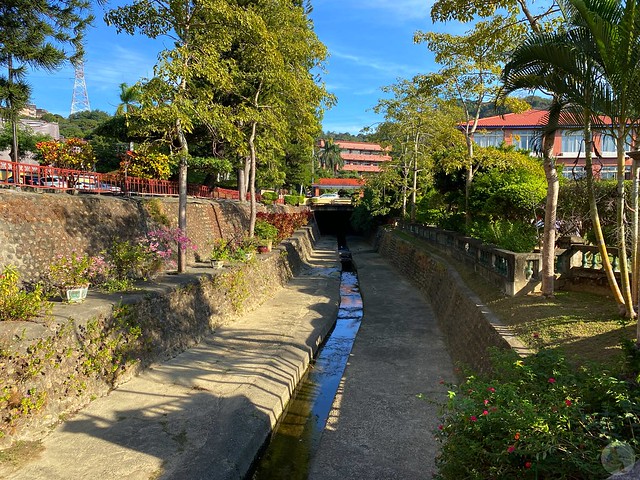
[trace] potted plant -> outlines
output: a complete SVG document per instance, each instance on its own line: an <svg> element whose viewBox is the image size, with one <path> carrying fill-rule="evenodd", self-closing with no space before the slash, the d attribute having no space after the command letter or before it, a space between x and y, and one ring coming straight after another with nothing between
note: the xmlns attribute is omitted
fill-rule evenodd
<svg viewBox="0 0 640 480"><path fill-rule="evenodd" d="M273 242L277 240L279 233L279 229L264 219L257 219L256 222L254 232L258 240L258 251L261 253L266 253L271 251Z"/></svg>
<svg viewBox="0 0 640 480"><path fill-rule="evenodd" d="M252 259L255 255L257 248L258 243L256 238L252 238L246 237L239 243L237 247L233 253L233 258L237 260L244 261L248 261Z"/></svg>
<svg viewBox="0 0 640 480"><path fill-rule="evenodd" d="M49 266L47 276L50 284L54 287L58 289L62 298L70 303L78 303L83 301L86 297L92 273L92 257L86 254L80 254L74 251L68 256L58 255Z"/></svg>
<svg viewBox="0 0 640 480"><path fill-rule="evenodd" d="M212 268L220 269L224 265L224 261L228 260L232 257L232 253L231 249L230 242L224 239L220 238L214 242L214 244L210 252L209 258L211 263Z"/></svg>

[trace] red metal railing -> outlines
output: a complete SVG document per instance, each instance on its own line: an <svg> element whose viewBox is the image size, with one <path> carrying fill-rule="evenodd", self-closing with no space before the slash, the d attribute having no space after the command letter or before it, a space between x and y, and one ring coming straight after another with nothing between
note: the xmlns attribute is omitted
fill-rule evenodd
<svg viewBox="0 0 640 480"><path fill-rule="evenodd" d="M174 181L138 178L124 175L119 173L109 174L21 163L0 160L0 186L17 186L38 189L70 191L74 190L87 193L142 195L177 196L179 192L178 183ZM239 192L234 190L195 184L188 184L187 189L187 194L194 197L239 200Z"/></svg>

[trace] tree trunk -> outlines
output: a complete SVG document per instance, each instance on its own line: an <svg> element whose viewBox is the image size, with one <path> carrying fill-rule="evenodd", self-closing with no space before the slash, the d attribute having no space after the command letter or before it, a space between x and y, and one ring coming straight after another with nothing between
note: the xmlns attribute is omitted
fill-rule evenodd
<svg viewBox="0 0 640 480"><path fill-rule="evenodd" d="M627 245L626 239L625 214L625 193L624 180L625 172L624 125L620 125L616 139L617 147L617 177L616 216L617 226L619 258L622 296L624 300L624 316L627 318L635 318L635 311L633 305L628 264L628 258L626 249Z"/></svg>
<svg viewBox="0 0 640 480"><path fill-rule="evenodd" d="M472 184L474 172L473 161L473 135L466 136L467 146L467 161L468 163L467 168L467 172L465 182L465 224L466 234L468 234L471 226L471 213L469 209L470 192Z"/></svg>
<svg viewBox="0 0 640 480"><path fill-rule="evenodd" d="M547 193L545 207L545 214L543 234L542 265L542 279L541 292L544 297L553 297L555 290L555 269L556 219L557 204L559 188L559 181L553 155L553 149L556 129L559 119L559 110L550 110L550 117L548 121L549 129L545 134L543 140L543 164L547 185ZM554 117L550 118L553 113Z"/></svg>
<svg viewBox="0 0 640 480"><path fill-rule="evenodd" d="M176 127L180 150L179 181L179 200L178 227L182 233L182 235L186 235L187 227L187 180L188 164L187 160L188 152L188 148L186 139L179 118L176 123ZM178 266L177 264L178 273L184 273L186 269L186 253L185 246L178 242Z"/></svg>
<svg viewBox="0 0 640 480"><path fill-rule="evenodd" d="M624 313L624 300L609 258L607 248L601 226L595 194L592 161L592 134L590 124L586 124L584 132L585 148L585 167L589 206L590 214L593 226L596 242L601 259L602 267L605 273L612 293L621 313Z"/></svg>
<svg viewBox="0 0 640 480"><path fill-rule="evenodd" d="M639 167L637 159L633 158L632 163L632 189L630 201L630 205L632 213L632 221L631 244L630 249L632 256L631 260L632 282L632 293L633 305L638 305L640 272L640 259L638 255L639 241L639 221L638 198L638 181Z"/></svg>
<svg viewBox="0 0 640 480"><path fill-rule="evenodd" d="M256 167L256 154L255 143L257 123L255 120L252 124L251 134L249 139L250 155L250 181L249 185L250 197L250 214L249 233L249 237L253 237L255 227L257 212L255 187Z"/></svg>
<svg viewBox="0 0 640 480"><path fill-rule="evenodd" d="M242 202L246 201L247 193L246 183L247 184L246 178L245 167L238 167L237 172L237 180L239 195L239 201Z"/></svg>

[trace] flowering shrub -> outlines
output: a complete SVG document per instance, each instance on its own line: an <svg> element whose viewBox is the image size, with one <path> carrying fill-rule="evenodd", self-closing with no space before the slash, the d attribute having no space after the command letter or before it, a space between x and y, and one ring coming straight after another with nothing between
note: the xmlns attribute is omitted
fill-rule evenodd
<svg viewBox="0 0 640 480"><path fill-rule="evenodd" d="M257 218L266 221L277 228L279 233L277 239L278 243L283 240L292 236L295 230L307 224L312 215L312 212L288 213L272 213L258 212Z"/></svg>
<svg viewBox="0 0 640 480"><path fill-rule="evenodd" d="M102 256L93 257L73 251L69 256L60 255L56 256L54 260L48 267L46 274L47 282L51 285L58 288L87 286L91 283L96 284L101 283L109 274L109 267Z"/></svg>
<svg viewBox="0 0 640 480"><path fill-rule="evenodd" d="M443 446L437 461L440 479L471 479L512 478L516 479L561 478L600 479L609 476L601 461L601 455L608 444L618 441L627 442L637 453L640 447L640 406L637 401L640 391L637 384L627 383L599 369L582 369L576 372L559 353L543 349L537 354L522 360L511 352L496 354L494 379L470 376L459 386L451 386L443 420L436 433Z"/></svg>
<svg viewBox="0 0 640 480"><path fill-rule="evenodd" d="M64 168L73 168L92 169L96 162L96 158L93 151L91 144L84 140L77 138L70 138L64 141L50 141L38 142L36 145L40 159L41 164Z"/></svg>
<svg viewBox="0 0 640 480"><path fill-rule="evenodd" d="M27 321L35 317L43 311L47 311L50 306L49 302L47 302L41 285L36 285L33 291L28 292L20 287L19 276L16 268L12 266L6 266L0 274L0 321Z"/></svg>
<svg viewBox="0 0 640 480"><path fill-rule="evenodd" d="M179 246L186 250L187 249L196 250L196 245L178 228L173 229L166 227L162 227L158 229L147 233L147 242L149 250L170 265L174 264L177 257L177 247Z"/></svg>
<svg viewBox="0 0 640 480"><path fill-rule="evenodd" d="M171 173L171 158L166 154L155 152L127 151L121 156L120 171L134 177L149 179L168 179Z"/></svg>

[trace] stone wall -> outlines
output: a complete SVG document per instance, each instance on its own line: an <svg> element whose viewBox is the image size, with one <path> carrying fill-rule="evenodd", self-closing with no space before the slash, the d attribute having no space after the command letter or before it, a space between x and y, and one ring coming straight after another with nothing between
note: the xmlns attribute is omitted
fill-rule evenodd
<svg viewBox="0 0 640 480"><path fill-rule="evenodd" d="M55 303L51 312L31 322L0 322L0 448L8 447L18 440L37 440L45 435L50 426L130 378L151 363L172 357L194 345L221 325L228 324L244 312L253 309L280 289L308 261L319 232L313 223L300 230L270 253L245 263L233 263L220 270L212 270L208 263L192 259L185 275L165 274L153 281L139 284L137 292L109 294L91 291L83 304ZM21 271L33 274L39 272L39 265L52 255L73 248L94 252L107 247L114 237L134 239L155 223L144 201L80 196L13 193L0 196L0 259L17 263ZM222 234L231 234L246 224L248 211L235 202L195 201L189 203L189 235L200 246ZM159 205L169 216L177 211L177 201L163 200Z"/></svg>
<svg viewBox="0 0 640 480"><path fill-rule="evenodd" d="M95 255L109 247L115 239L134 241L143 237L148 232L167 222L173 227L177 226L178 199L174 198L117 197L101 195L71 195L64 193L23 192L9 189L0 189L0 268L10 264L17 267L24 281L37 281L43 268L51 262L52 257L58 254L67 255L73 250ZM196 261L206 258L211 245L215 239L239 234L248 227L249 206L235 201L189 199L187 213L187 235L197 246L196 252L190 252L188 261ZM267 207L271 210L284 211L298 211L295 207L279 205ZM266 210L265 206L260 205L259 209Z"/></svg>
<svg viewBox="0 0 640 480"><path fill-rule="evenodd" d="M435 253L428 243L417 240L411 242L402 238L392 230L383 230L379 232L377 243L379 253L390 260L401 272L415 283L430 301L448 345L450 354L455 362L466 365L479 372L488 372L491 368L489 353L490 347L511 348L522 354L528 353L526 347L512 334L462 281L457 272Z"/></svg>

